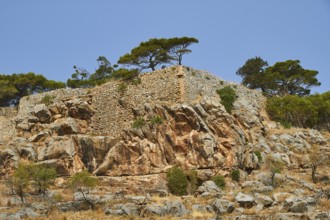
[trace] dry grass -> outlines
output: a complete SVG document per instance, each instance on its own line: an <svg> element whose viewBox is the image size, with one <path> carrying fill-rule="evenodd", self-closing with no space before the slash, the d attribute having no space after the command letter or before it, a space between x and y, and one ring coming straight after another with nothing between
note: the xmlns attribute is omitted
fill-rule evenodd
<svg viewBox="0 0 330 220"><path fill-rule="evenodd" d="M330 200L326 198L323 198L319 199L317 206L317 209L319 209L323 211L329 211L330 209Z"/></svg>
<svg viewBox="0 0 330 220"><path fill-rule="evenodd" d="M248 215L255 215L259 213L254 209L256 208L252 208L250 209L244 209L243 214Z"/></svg>
<svg viewBox="0 0 330 220"><path fill-rule="evenodd" d="M151 217L144 217L146 218L131 216L113 216L105 215L102 210L98 210L96 211L87 211L73 212L59 213L61 212L54 213L47 217L31 218L26 218L29 220L102 220L106 219L117 220L178 220L183 218L167 216L165 217L159 217L155 216Z"/></svg>
<svg viewBox="0 0 330 220"><path fill-rule="evenodd" d="M288 129L281 127L283 128L271 129L269 130L267 134L267 136L276 135L285 134L283 133L287 134L292 135L296 133L296 132L305 131L307 130L303 128L295 128L297 127L290 128L286 128Z"/></svg>
<svg viewBox="0 0 330 220"><path fill-rule="evenodd" d="M201 220L208 219L214 216L214 214L206 212L194 211L193 210L192 215L193 219L195 220L199 219Z"/></svg>

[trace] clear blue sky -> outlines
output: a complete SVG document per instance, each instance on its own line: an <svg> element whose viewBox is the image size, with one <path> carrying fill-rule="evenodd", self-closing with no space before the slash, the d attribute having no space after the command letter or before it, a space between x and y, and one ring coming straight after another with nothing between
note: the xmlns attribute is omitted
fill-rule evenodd
<svg viewBox="0 0 330 220"><path fill-rule="evenodd" d="M330 0L169 0L163 1L155 0L0 0L0 73L4 74L34 72L45 75L47 78L66 82L73 72L73 64L93 72L97 65L96 58L101 55L106 56L112 63L116 63L119 57L128 52L142 41L146 41L150 38L165 38L186 36L198 38L201 43L191 46L193 52L183 58L183 64L198 69L206 70L228 81L240 82L241 78L235 74L236 70L244 64L246 60L255 56L260 56L271 65L278 61L284 61L288 59L299 59L303 68L319 70L318 78L322 85L312 91L322 92L330 90Z"/></svg>

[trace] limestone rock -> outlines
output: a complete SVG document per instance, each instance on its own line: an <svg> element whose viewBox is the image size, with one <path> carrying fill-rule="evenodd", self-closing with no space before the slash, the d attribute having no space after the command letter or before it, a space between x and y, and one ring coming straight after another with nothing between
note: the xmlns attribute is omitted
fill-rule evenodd
<svg viewBox="0 0 330 220"><path fill-rule="evenodd" d="M45 104L39 104L35 106L33 110L34 111L34 115L38 118L41 123L45 122L50 119L51 115L51 113Z"/></svg>
<svg viewBox="0 0 330 220"><path fill-rule="evenodd" d="M213 194L217 194L221 192L221 189L212 181L204 181L202 185L198 187L197 192L199 192L201 194L206 193Z"/></svg>
<svg viewBox="0 0 330 220"><path fill-rule="evenodd" d="M221 214L222 215L227 213L231 213L233 212L235 208L234 203L228 201L223 199L216 199L212 204L214 209L217 214Z"/></svg>
<svg viewBox="0 0 330 220"><path fill-rule="evenodd" d="M252 208L255 204L255 199L251 196L240 192L236 195L235 199L239 204L241 207L248 208Z"/></svg>

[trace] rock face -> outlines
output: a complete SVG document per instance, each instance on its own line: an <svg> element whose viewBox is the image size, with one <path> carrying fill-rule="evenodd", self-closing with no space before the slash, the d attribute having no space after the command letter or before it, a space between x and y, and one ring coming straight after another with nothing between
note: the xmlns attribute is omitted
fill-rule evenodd
<svg viewBox="0 0 330 220"><path fill-rule="evenodd" d="M68 175L83 169L87 169L97 175L117 176L155 174L165 172L170 166L177 165L189 169L220 171L238 168L249 172L259 168L260 162L254 152L261 151L263 156L269 155L284 162L288 167L297 168L302 166L303 161L301 157L294 154L290 149L302 154L310 150L312 144L322 144L327 147L327 141L316 131L302 131L292 134L276 134L268 135L268 130L273 126L264 111L264 98L259 91L250 90L242 86L225 82L205 72L179 66L141 75L141 84L128 85L126 91L118 91L118 81L113 81L93 89L63 89L22 98L17 112L8 115L8 109L1 111L0 120L0 172L4 173L19 162L20 158L31 160L41 163L53 164L61 174ZM227 113L216 90L225 86L230 86L235 89L237 97L232 115ZM41 101L46 94L54 98L54 102L48 106Z"/></svg>
<svg viewBox="0 0 330 220"><path fill-rule="evenodd" d="M329 218L329 213L314 213L318 198L329 196L324 189L319 190L307 180L306 169L310 170L310 159L309 154L315 147L319 147L322 157L330 155L329 139L316 130L304 129L293 129L283 130L278 123L270 121L264 109L265 100L260 91L249 90L243 86L225 82L205 72L178 66L140 75L141 84L128 84L125 91L118 89L121 82L111 81L95 88L85 89L63 89L22 98L18 108L0 108L0 176L9 175L22 159L55 167L59 175L67 176L85 169L104 180L103 185L110 185L116 193L103 195L91 194L87 196L92 202L108 204L104 211L106 215L151 216L161 216L168 215L180 217L201 214L240 216L240 219L252 219L244 213L258 213L254 216L259 218L259 212L270 213L282 212L272 216L277 219L325 218ZM197 171L199 188L192 198L170 198L153 202L150 198L165 198L169 194L166 182L166 170L176 165L185 169ZM270 185L269 171L260 169L266 165L265 158L271 158L280 162L288 170L302 170L304 174L298 177L287 174L276 174L274 187ZM236 98L233 111L230 115L221 103L221 99L216 91L226 86L230 86L235 90ZM36 209L26 209L13 213L0 213L0 218L8 218L34 217L40 214ZM73 201L60 203L58 208L63 211L74 211L84 199L77 193ZM222 174L229 183L226 190L222 190L209 180L215 175ZM230 175L233 170L240 170L240 180L230 181ZM47 95L54 99L52 104L46 105L42 100ZM287 189L286 192L273 192L277 184ZM302 196L306 193L315 193L314 197Z"/></svg>

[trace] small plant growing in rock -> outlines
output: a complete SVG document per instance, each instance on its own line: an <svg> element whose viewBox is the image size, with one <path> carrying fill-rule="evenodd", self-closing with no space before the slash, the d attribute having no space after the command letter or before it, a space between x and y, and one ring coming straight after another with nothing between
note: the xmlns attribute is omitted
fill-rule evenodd
<svg viewBox="0 0 330 220"><path fill-rule="evenodd" d="M132 127L136 129L141 128L144 124L145 126L145 120L142 118L138 118L133 122Z"/></svg>
<svg viewBox="0 0 330 220"><path fill-rule="evenodd" d="M162 124L164 120L163 119L163 118L157 115L155 116L153 116L150 121L151 124L154 125Z"/></svg>
<svg viewBox="0 0 330 220"><path fill-rule="evenodd" d="M268 156L265 161L266 167L269 170L270 174L270 180L271 186L276 187L275 176L278 172L278 174L281 173L282 170L284 166L284 164L283 162L273 158L270 156Z"/></svg>
<svg viewBox="0 0 330 220"><path fill-rule="evenodd" d="M168 184L169 189L172 194L180 196L185 195L187 194L188 182L188 180L185 173L180 167L175 166L168 170L168 172L166 173Z"/></svg>
<svg viewBox="0 0 330 220"><path fill-rule="evenodd" d="M221 175L215 175L217 176L213 176L211 179L219 188L224 189L226 185L224 177Z"/></svg>
<svg viewBox="0 0 330 220"><path fill-rule="evenodd" d="M257 156L259 164L261 161L262 163L262 156L260 151L256 151L253 153Z"/></svg>
<svg viewBox="0 0 330 220"><path fill-rule="evenodd" d="M229 86L225 86L225 87L221 89L216 91L219 95L221 99L221 103L225 108L228 113L231 113L233 109L234 105L233 105L236 99L236 93L234 89Z"/></svg>
<svg viewBox="0 0 330 220"><path fill-rule="evenodd" d="M41 98L41 103L46 104L44 105L48 106L54 103L55 96L52 96L48 94L44 95L46 96L43 96L42 100Z"/></svg>
<svg viewBox="0 0 330 220"><path fill-rule="evenodd" d="M240 180L240 171L238 170L233 170L231 173L231 179L234 181L239 182Z"/></svg>
<svg viewBox="0 0 330 220"><path fill-rule="evenodd" d="M63 200L63 196L59 193L57 193L53 195L52 198L55 202L62 202Z"/></svg>
<svg viewBox="0 0 330 220"><path fill-rule="evenodd" d="M127 84L123 82L117 85L119 86L117 88L118 92L123 93L127 90Z"/></svg>

